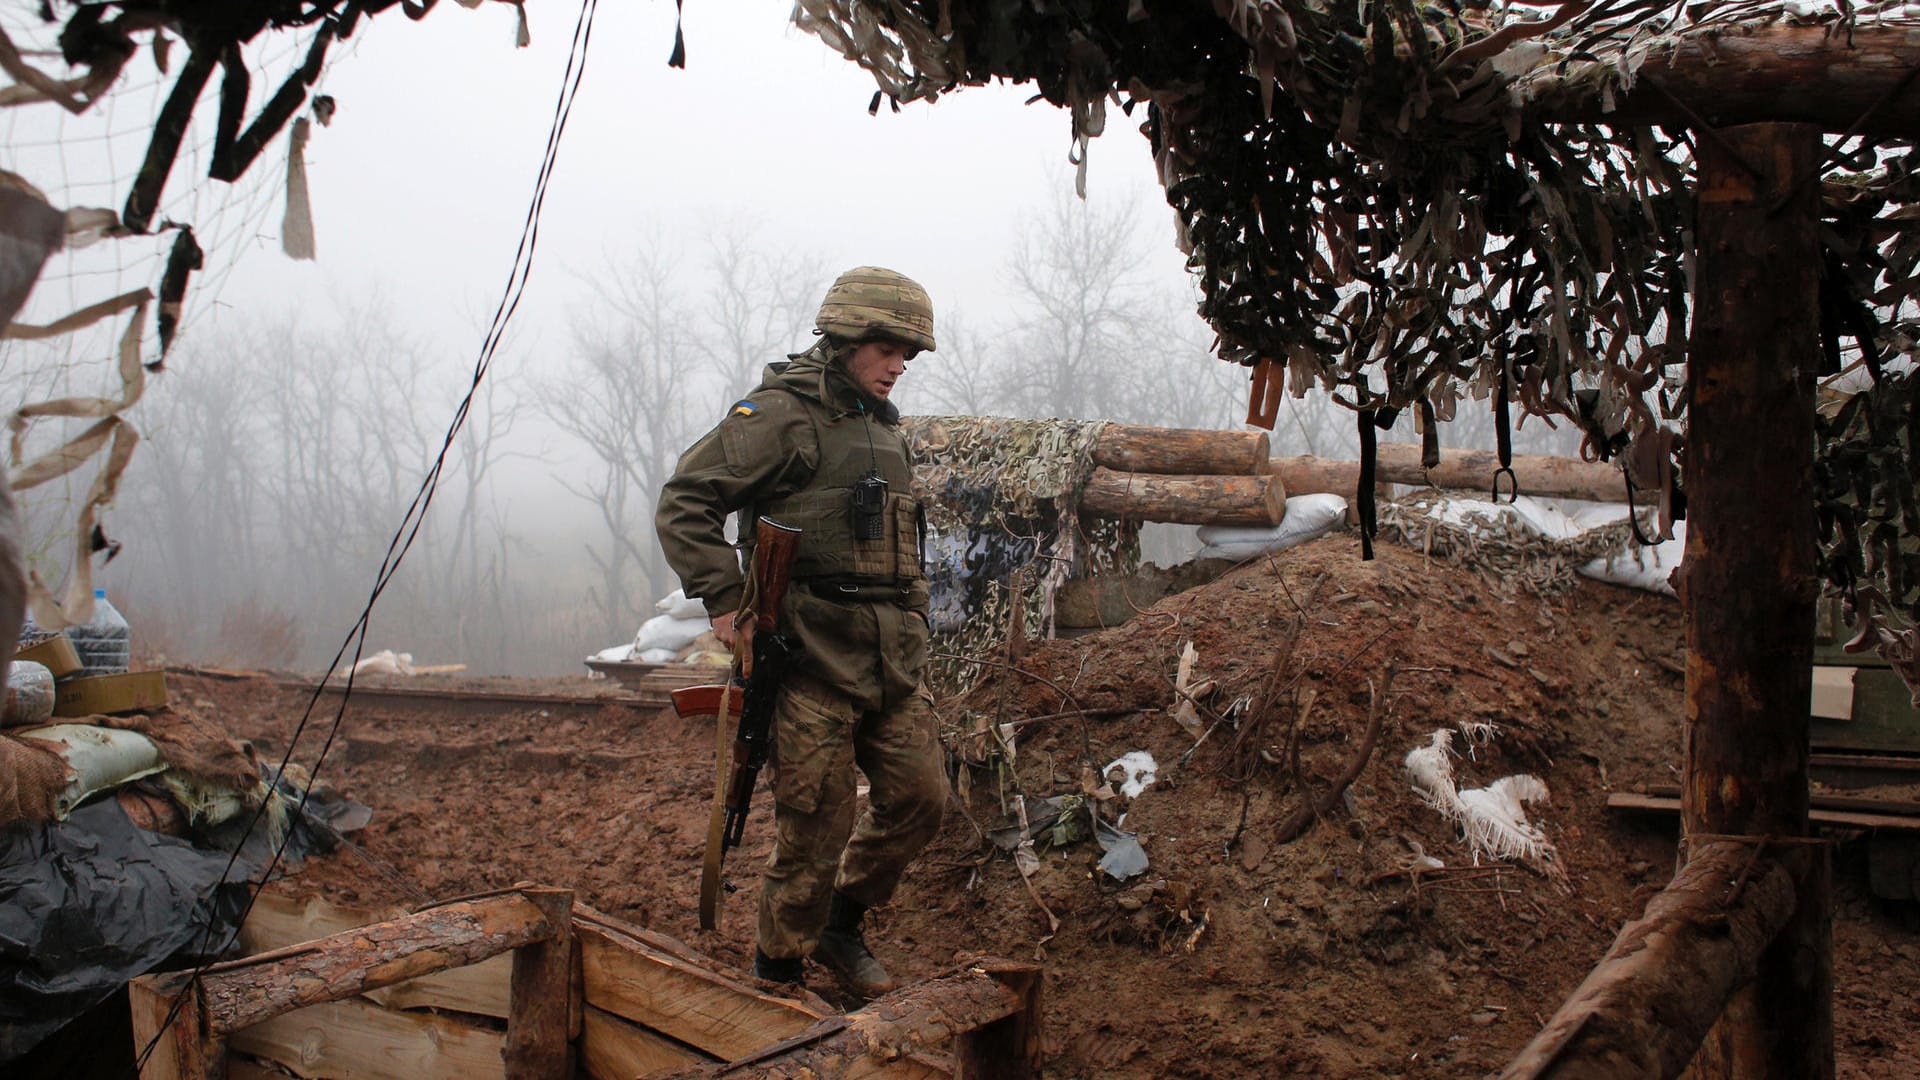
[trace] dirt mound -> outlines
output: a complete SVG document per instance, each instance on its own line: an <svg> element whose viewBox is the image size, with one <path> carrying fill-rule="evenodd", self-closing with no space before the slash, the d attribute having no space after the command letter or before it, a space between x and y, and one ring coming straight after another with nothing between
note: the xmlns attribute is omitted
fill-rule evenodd
<svg viewBox="0 0 1920 1080"><path fill-rule="evenodd" d="M1679 762L1682 634L1675 603L1591 583L1559 599L1504 601L1484 580L1395 547L1361 563L1355 542L1338 537L1240 568L1205 586L1167 598L1121 627L984 661L992 668L969 695L939 705L965 797L869 937L898 973L920 978L980 952L1044 959L1050 1077L1481 1075L1499 1068L1535 1031L1672 871L1674 821L1616 819L1604 808L1608 789L1670 781ZM325 773L376 812L354 847L275 887L351 901L419 902L526 880L570 886L602 910L683 939L725 965L750 958L756 868L768 852L769 817L756 811L745 850L732 855L720 930L700 933L693 918L713 747L711 727L613 703L477 714L460 709L353 705ZM1843 865L1835 937L1841 1075L1906 1076L1920 1065L1920 942L1911 913L1858 900ZM1401 762L1440 729L1456 732L1453 766L1462 789L1529 772L1552 792L1527 812L1558 854L1527 866L1472 857L1458 830L1414 792ZM257 683L181 678L187 693L228 703L230 726L278 750L305 701ZM1062 796L1070 811L1037 841L1027 877L990 834L1011 824L1018 794L1033 821ZM1148 868L1120 882L1102 870L1088 807L1138 839ZM1106 764L1137 750L1152 756L1156 779L1133 798L1104 791ZM1174 716L1180 653L1192 642L1197 731ZM578 696L595 686L578 679L549 689Z"/></svg>

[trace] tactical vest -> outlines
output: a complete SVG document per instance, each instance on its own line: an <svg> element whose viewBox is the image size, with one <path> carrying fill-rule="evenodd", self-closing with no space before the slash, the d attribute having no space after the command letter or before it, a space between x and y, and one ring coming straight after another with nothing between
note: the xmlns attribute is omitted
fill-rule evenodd
<svg viewBox="0 0 1920 1080"><path fill-rule="evenodd" d="M830 420L818 405L809 401L808 415L817 441L819 463L810 481L802 491L755 506L753 517L765 516L802 530L791 576L799 583L816 588L834 586L848 594L877 601L923 578L921 543L923 519L919 500L911 494L912 478L905 442L897 429L856 413ZM856 538L852 507L854 485L869 471L876 471L889 485L881 510L880 537L870 540Z"/></svg>

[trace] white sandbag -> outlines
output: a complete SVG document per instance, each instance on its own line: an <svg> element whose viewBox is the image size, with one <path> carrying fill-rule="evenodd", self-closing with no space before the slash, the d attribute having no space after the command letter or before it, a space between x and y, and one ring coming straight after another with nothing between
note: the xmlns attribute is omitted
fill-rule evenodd
<svg viewBox="0 0 1920 1080"><path fill-rule="evenodd" d="M1502 503L1540 534L1553 540L1570 540L1579 536L1587 527L1548 502L1529 496L1521 495L1509 503Z"/></svg>
<svg viewBox="0 0 1920 1080"><path fill-rule="evenodd" d="M592 655L589 659L598 662L625 662L629 660L633 652L631 644L622 644L604 649Z"/></svg>
<svg viewBox="0 0 1920 1080"><path fill-rule="evenodd" d="M678 654L676 650L664 648L655 648L641 651L635 654L634 659L647 663L666 663L674 661Z"/></svg>
<svg viewBox="0 0 1920 1080"><path fill-rule="evenodd" d="M1195 557L1245 559L1264 552L1286 549L1322 535L1340 526L1346 513L1347 500L1339 495L1322 493L1288 497L1283 521L1273 526L1202 526L1196 533L1203 546Z"/></svg>
<svg viewBox="0 0 1920 1080"><path fill-rule="evenodd" d="M1674 539L1643 547L1630 537L1624 547L1614 554L1595 559L1576 568L1578 574L1601 581L1671 596L1677 595L1669 579L1674 570L1681 564L1685 548L1685 521L1673 524Z"/></svg>
<svg viewBox="0 0 1920 1080"><path fill-rule="evenodd" d="M703 614L698 618L678 618L664 614L649 620L640 627L633 644L634 652L641 653L658 649L674 653L684 648L702 633L711 629L711 622Z"/></svg>
<svg viewBox="0 0 1920 1080"><path fill-rule="evenodd" d="M656 603L656 610L675 619L707 619L707 612L704 604L701 600L688 598L682 589L677 589Z"/></svg>

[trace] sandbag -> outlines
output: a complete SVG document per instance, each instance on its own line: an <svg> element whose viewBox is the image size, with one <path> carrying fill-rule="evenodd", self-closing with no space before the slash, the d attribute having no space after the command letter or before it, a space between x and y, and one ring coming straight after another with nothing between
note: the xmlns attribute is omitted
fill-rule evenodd
<svg viewBox="0 0 1920 1080"><path fill-rule="evenodd" d="M649 620L640 627L633 644L634 653L638 654L653 650L664 650L675 653L689 645L701 634L711 629L711 621L702 614L699 618L676 618L671 615L661 615Z"/></svg>
<svg viewBox="0 0 1920 1080"><path fill-rule="evenodd" d="M1271 526L1202 526L1197 533L1203 546L1195 557L1245 559L1264 552L1286 549L1322 535L1340 526L1346 513L1347 501L1340 495L1320 493L1287 498L1285 515L1279 524Z"/></svg>
<svg viewBox="0 0 1920 1080"><path fill-rule="evenodd" d="M687 598L682 589L676 589L656 603L656 610L675 619L709 619L703 600Z"/></svg>
<svg viewBox="0 0 1920 1080"><path fill-rule="evenodd" d="M1671 596L1677 595L1669 577L1680 565L1685 554L1686 522L1680 521L1673 524L1674 538L1644 547L1631 539L1617 552L1588 562L1576 568L1577 573L1596 580Z"/></svg>

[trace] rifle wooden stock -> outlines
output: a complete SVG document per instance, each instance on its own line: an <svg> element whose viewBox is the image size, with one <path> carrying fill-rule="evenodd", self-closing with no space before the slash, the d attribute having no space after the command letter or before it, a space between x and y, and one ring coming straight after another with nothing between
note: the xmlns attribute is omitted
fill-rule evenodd
<svg viewBox="0 0 1920 1080"><path fill-rule="evenodd" d="M751 574L757 584L756 631L772 632L776 629L779 609L791 581L791 569L801 535L801 530L762 516L757 520Z"/></svg>

